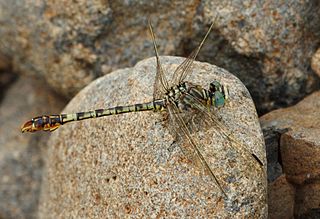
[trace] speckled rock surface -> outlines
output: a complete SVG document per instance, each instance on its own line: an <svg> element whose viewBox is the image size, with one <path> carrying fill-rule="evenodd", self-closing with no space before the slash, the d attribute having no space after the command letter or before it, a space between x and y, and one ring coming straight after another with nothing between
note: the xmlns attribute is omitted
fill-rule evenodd
<svg viewBox="0 0 320 219"><path fill-rule="evenodd" d="M73 2L65 1L0 0L1 11L0 16L3 25L0 31L1 40L0 53L6 53L13 58L14 67L25 73L43 76L56 91L70 97L94 79L119 68L132 66L138 61L153 55L152 43L148 34L147 19L151 18L155 27L161 54L187 56L203 36L212 20L217 16L215 28L208 42L207 48L200 55L200 59L222 67L237 75L249 89L261 114L275 108L286 106L296 102L304 96L319 87L319 80L310 67L310 61L319 44L320 38L319 5L318 1L294 0L280 2L275 0L259 2L251 0L244 2L239 0L227 1L197 1L193 0L151 2L146 0L140 1L103 1L98 0Z"/></svg>
<svg viewBox="0 0 320 219"><path fill-rule="evenodd" d="M11 84L16 80L17 76L18 75L14 74L11 72L4 69L5 70L1 70L1 65L0 67L0 103L4 96L6 91Z"/></svg>
<svg viewBox="0 0 320 219"><path fill-rule="evenodd" d="M282 175L279 177L273 182L268 185L268 201L269 199L268 208L268 218L272 219L283 218L294 218L295 195L295 187L288 182L285 176L286 175Z"/></svg>
<svg viewBox="0 0 320 219"><path fill-rule="evenodd" d="M314 72L320 77L320 49L318 49L314 54L312 57L311 66Z"/></svg>
<svg viewBox="0 0 320 219"><path fill-rule="evenodd" d="M50 91L45 88L43 80L36 80L23 77L12 84L6 92L4 97L0 105L0 218L36 218L43 165L43 159L42 155L44 150L46 150L46 142L49 134L45 133L32 135L23 135L20 131L20 125L25 121L30 119L37 114L52 112L59 112L63 105L59 99L54 97Z"/></svg>
<svg viewBox="0 0 320 219"><path fill-rule="evenodd" d="M271 182L276 179L279 174L284 173L289 183L295 186L296 190L295 203L295 216L314 214L314 210L319 209L319 200L320 168L320 116L320 92L318 91L309 96L294 106L289 108L276 110L264 116L260 119L263 130L278 130L283 133L278 135L278 146L270 146L266 140L267 152L267 157L273 158L273 161L268 159L270 162L267 167L273 171L268 171L268 177ZM269 156L272 154L276 156Z"/></svg>
<svg viewBox="0 0 320 219"><path fill-rule="evenodd" d="M4 10L1 19L7 25L1 29L2 43L0 51L4 52L14 57L14 64L21 72L43 76L56 91L68 96L73 96L82 88L97 77L122 67L132 66L138 61L154 55L153 47L148 30L147 21L149 17L153 19L153 23L157 28L157 34L159 38L160 52L164 54L173 54L181 42L181 38L188 26L186 25L195 12L197 3L193 0L185 1L163 1L160 8L156 3L148 1L124 1L102 1L98 0L88 1L83 0L71 3L70 1L40 1L36 2L32 0L16 1L1 0L0 4Z"/></svg>
<svg viewBox="0 0 320 219"><path fill-rule="evenodd" d="M319 1L313 1L298 0L280 1L275 0L267 1L260 1L250 0L244 2L240 0L226 1L213 0L201 1L203 5L203 11L206 18L211 18L219 15L219 22L217 22L218 35L225 44L220 46L217 56L217 60L212 63L227 69L238 76L245 84L248 88L254 99L259 111L263 113L271 109L282 107L295 102L303 97L311 91L319 87L319 79L310 68L310 59L318 47L320 38L320 25L319 18L314 19L315 15L320 13Z"/></svg>
<svg viewBox="0 0 320 219"><path fill-rule="evenodd" d="M302 215L299 217L301 218L311 218L311 219L315 218L320 218L320 210L319 206L320 200L320 185L319 181L314 183L309 183L304 186L297 189L296 204L296 208L295 210L296 214Z"/></svg>
<svg viewBox="0 0 320 219"><path fill-rule="evenodd" d="M42 188L39 214L40 218L53 217L73 218L129 217L175 217L182 218L199 216L197 217L240 218L244 217L259 218L267 218L266 191L266 172L252 159L248 159L231 147L230 142L212 127L201 130L197 134L200 138L201 150L229 197L224 199L211 178L186 159L178 147L168 150L174 139L166 127L166 122L161 114L152 111L126 114L66 124L53 133L49 141L50 145L46 161L47 167ZM135 67L116 71L95 81L85 88L69 103L63 112L74 112L144 102L152 100L154 78L156 69L154 57L138 63ZM210 81L217 79L230 87L230 100L226 106L216 112L222 121L239 141L266 164L263 138L254 106L248 92L239 80L224 70L206 63L196 62L191 77L187 80L207 87ZM172 72L184 59L175 57L162 57L161 59L168 72Z"/></svg>

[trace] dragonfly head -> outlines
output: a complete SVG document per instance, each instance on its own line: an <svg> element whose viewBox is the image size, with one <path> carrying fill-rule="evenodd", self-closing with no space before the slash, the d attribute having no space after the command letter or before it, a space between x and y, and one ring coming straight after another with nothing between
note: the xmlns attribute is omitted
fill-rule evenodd
<svg viewBox="0 0 320 219"><path fill-rule="evenodd" d="M225 101L227 100L229 96L228 97L229 92L227 87L222 85L219 81L215 80L214 81L210 83L209 90L210 96L212 103L215 107L221 107L225 105Z"/></svg>

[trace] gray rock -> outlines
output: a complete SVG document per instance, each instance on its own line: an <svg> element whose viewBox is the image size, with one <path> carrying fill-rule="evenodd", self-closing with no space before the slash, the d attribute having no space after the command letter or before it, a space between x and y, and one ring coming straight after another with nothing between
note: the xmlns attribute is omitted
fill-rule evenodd
<svg viewBox="0 0 320 219"><path fill-rule="evenodd" d="M158 39L160 54L187 56L203 36L212 20L217 16L215 30L201 55L200 59L220 66L237 75L245 84L252 94L259 112L261 113L296 102L310 92L318 88L318 78L310 69L310 59L319 44L320 27L317 19L320 8L317 1L299 1L291 0L284 3L274 0L258 4L254 1L198 1L162 1L158 4L148 1L126 1L122 2L80 1L68 4L58 1L0 0L0 4L3 9L0 19L3 23L0 33L2 44L0 52L12 56L15 68L25 73L43 76L56 91L70 97L94 79L117 69L134 65L137 61L154 55L147 25L148 17L152 19Z"/></svg>
<svg viewBox="0 0 320 219"><path fill-rule="evenodd" d="M1 41L0 51L14 57L13 63L19 71L44 77L56 91L70 97L74 95L82 88L96 78L122 67L133 66L137 61L154 55L153 47L148 30L147 21L150 16L155 26L161 26L157 31L159 38L160 52L166 54L173 54L180 42L182 33L187 27L185 17L188 5L192 5L194 1L177 1L174 5L169 1L163 2L162 9L157 9L157 13L141 12L145 10L150 12L156 5L147 1L136 2L132 1L120 2L82 1L75 3L65 4L61 2L44 1L35 3L33 0L17 1L0 0L0 5L5 11L0 18L5 24L0 31ZM176 40L172 40L177 38L177 34L181 36ZM184 10L176 10L177 7Z"/></svg>
<svg viewBox="0 0 320 219"><path fill-rule="evenodd" d="M17 75L5 69L1 70L1 65L0 68L0 104L1 102L1 101L4 96L6 91L11 84L16 80L17 76Z"/></svg>
<svg viewBox="0 0 320 219"><path fill-rule="evenodd" d="M33 135L23 135L20 131L20 127L24 121L31 119L35 115L43 113L55 112L59 112L63 106L62 101L53 94L52 91L48 90L43 80L30 79L26 77L20 77L16 82L12 84L6 92L0 106L0 201L0 218L36 218L38 205L43 163L43 159L42 155L46 148L46 143L49 136L48 133L37 134Z"/></svg>
<svg viewBox="0 0 320 219"><path fill-rule="evenodd" d="M288 179L293 183L298 184L302 184L306 182L319 179L319 170L318 166L320 162L319 145L320 147L319 136L319 126L320 122L319 113L319 108L320 92L315 92L296 105L288 108L276 110L267 114L260 118L260 120L263 130L271 129L278 130L282 130L278 138L279 142L277 152L273 152L273 147L269 148L267 144L267 152L276 156L281 155L281 158L276 159L270 156L273 161L281 159L281 163L284 173L286 173Z"/></svg>
<svg viewBox="0 0 320 219"><path fill-rule="evenodd" d="M320 200L320 186L319 179L318 181L312 182L301 187L298 187L297 190L296 202L295 211L296 215L300 218L305 218L312 219L319 218L320 214L320 210L319 206Z"/></svg>
<svg viewBox="0 0 320 219"><path fill-rule="evenodd" d="M320 77L320 49L318 49L313 55L312 57L311 66L314 72Z"/></svg>
<svg viewBox="0 0 320 219"><path fill-rule="evenodd" d="M248 88L253 97L259 113L264 113L273 109L290 105L303 98L308 93L319 88L319 78L310 68L310 59L318 47L320 38L320 23L314 19L320 13L320 9L318 1L301 1L291 0L282 2L277 0L265 1L248 1L244 2L240 0L227 1L213 0L201 1L202 9L206 21L218 16L216 36L212 38L220 42L214 49L210 48L209 53L202 53L206 60L226 69L241 79Z"/></svg>
<svg viewBox="0 0 320 219"><path fill-rule="evenodd" d="M242 217L267 218L266 192L266 169L260 167L257 162L234 150L228 140L212 126L202 129L196 134L199 138L202 152L228 195L228 198L223 198L219 190L210 177L189 161L177 147L170 151L168 150L174 139L166 126L166 121L160 113L150 111L125 114L71 123L66 124L53 133L50 139L50 146L46 159L47 167L43 182L39 212L39 217L87 218L116 217L122 218L130 216L139 217L174 217L183 218L187 217L228 218ZM116 71L98 79L82 90L65 108L64 112L76 112L122 105L146 102L152 100L154 78L156 69L155 57L139 62L135 67ZM250 152L255 154L266 165L264 143L257 116L250 94L237 78L221 68L205 63L195 62L193 72L188 80L207 88L209 82L215 79L230 87L230 100L226 106L216 111L217 115L230 131ZM174 57L160 57L169 75L185 59Z"/></svg>
<svg viewBox="0 0 320 219"><path fill-rule="evenodd" d="M307 97L294 106L273 111L260 118L261 125L265 133L279 132L275 135L273 141L271 141L271 136L266 143L268 163L268 174L269 182L277 181L278 176L281 174L285 175L286 179L296 190L295 195L294 213L296 218L304 218L304 215L313 215L315 209L319 208L320 174L320 142L319 138L320 132L320 114L319 110L320 104L320 92L318 91ZM269 202L275 204L283 201L270 199ZM277 197L287 197L286 190L281 190L286 193ZM283 207L283 215L288 211ZM276 166L281 167L274 172Z"/></svg>
<svg viewBox="0 0 320 219"><path fill-rule="evenodd" d="M296 191L294 186L288 182L284 174L283 174L275 180L268 185L268 218L294 218L295 195L295 191Z"/></svg>

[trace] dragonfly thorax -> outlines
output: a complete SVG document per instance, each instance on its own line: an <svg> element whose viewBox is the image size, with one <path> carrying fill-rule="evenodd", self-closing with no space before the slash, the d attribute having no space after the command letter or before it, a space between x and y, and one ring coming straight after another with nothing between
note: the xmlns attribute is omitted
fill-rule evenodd
<svg viewBox="0 0 320 219"><path fill-rule="evenodd" d="M227 97L227 90L219 82L215 81L210 84L210 85L208 90L198 85L195 85L189 82L183 82L178 85L174 86L170 89L168 91L165 95L166 101L172 103L178 107L181 111L193 109L198 109L199 105L203 105L219 107L223 106Z"/></svg>

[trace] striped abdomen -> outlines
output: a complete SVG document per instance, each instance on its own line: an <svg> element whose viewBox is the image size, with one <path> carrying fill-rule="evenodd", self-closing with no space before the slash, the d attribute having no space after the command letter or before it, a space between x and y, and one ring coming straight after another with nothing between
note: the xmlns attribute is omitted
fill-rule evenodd
<svg viewBox="0 0 320 219"><path fill-rule="evenodd" d="M150 102L141 104L137 104L126 106L119 106L106 109L100 109L86 112L82 112L71 114L65 114L55 115L45 116L47 115L36 117L22 125L21 130L23 132L33 132L42 130L45 131L54 131L60 126L64 124L69 122L82 120L87 119L119 114L133 112L146 111L150 110L159 111L163 110L165 106L165 100L158 100Z"/></svg>

